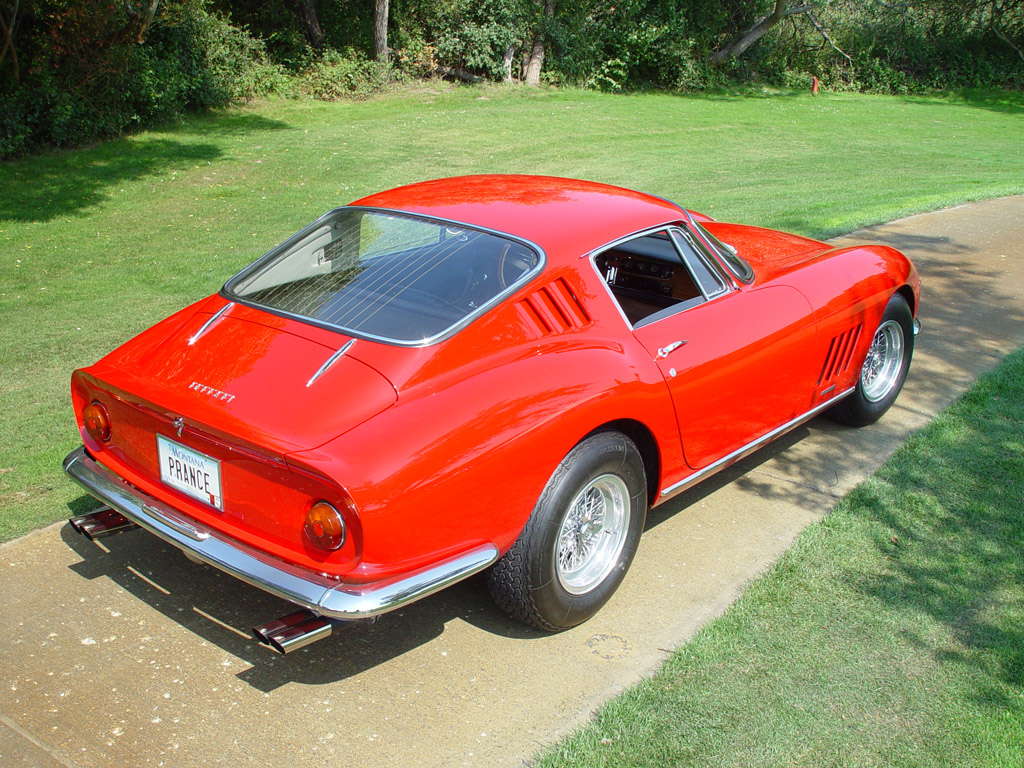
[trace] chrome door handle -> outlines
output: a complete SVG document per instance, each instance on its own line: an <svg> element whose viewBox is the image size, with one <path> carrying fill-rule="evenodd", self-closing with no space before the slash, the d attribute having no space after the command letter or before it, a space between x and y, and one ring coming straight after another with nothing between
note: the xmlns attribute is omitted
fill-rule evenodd
<svg viewBox="0 0 1024 768"><path fill-rule="evenodd" d="M686 340L676 341L665 346L659 349L656 355L657 359L663 359L680 347L688 343L687 339Z"/></svg>

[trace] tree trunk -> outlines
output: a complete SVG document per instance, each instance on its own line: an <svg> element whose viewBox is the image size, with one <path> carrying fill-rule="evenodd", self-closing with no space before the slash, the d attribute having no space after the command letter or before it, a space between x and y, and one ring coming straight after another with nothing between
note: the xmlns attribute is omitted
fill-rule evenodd
<svg viewBox="0 0 1024 768"><path fill-rule="evenodd" d="M790 8L786 7L787 0L776 0L772 13L760 19L737 39L728 44L710 56L710 62L715 63L721 63L731 58L740 56L750 47L759 40L781 21L787 17L808 12L814 7L810 4L800 4Z"/></svg>
<svg viewBox="0 0 1024 768"><path fill-rule="evenodd" d="M526 67L524 82L529 86L535 87L539 86L540 80L540 74L545 56L545 47L544 32L539 29L535 34L533 43Z"/></svg>
<svg viewBox="0 0 1024 768"><path fill-rule="evenodd" d="M142 43L155 16L159 2L159 0L152 0L140 10L136 10L130 0L125 0L124 5L126 14L128 18L128 23L118 36L122 41L132 37L135 43Z"/></svg>
<svg viewBox="0 0 1024 768"><path fill-rule="evenodd" d="M512 67L518 47L516 44L512 44L507 48L503 58L503 62L504 82L509 83L513 82Z"/></svg>
<svg viewBox="0 0 1024 768"><path fill-rule="evenodd" d="M545 50L548 24L553 17L555 0L535 0L539 8L543 2L542 12L539 16L531 50L526 64L524 81L528 86L537 87L540 83L540 76L545 56Z"/></svg>
<svg viewBox="0 0 1024 768"><path fill-rule="evenodd" d="M322 48L324 43L324 34L320 24L316 7L315 0L303 0L300 15L305 36L307 40L313 48L318 50Z"/></svg>
<svg viewBox="0 0 1024 768"><path fill-rule="evenodd" d="M388 47L388 42L389 0L375 0L374 9L374 46L375 58L381 62L387 62L389 59L390 51Z"/></svg>

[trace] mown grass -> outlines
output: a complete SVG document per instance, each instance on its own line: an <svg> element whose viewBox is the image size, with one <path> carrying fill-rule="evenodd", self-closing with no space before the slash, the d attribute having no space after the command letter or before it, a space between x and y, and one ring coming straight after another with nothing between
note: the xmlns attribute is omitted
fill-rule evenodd
<svg viewBox="0 0 1024 768"><path fill-rule="evenodd" d="M806 528L793 547L724 614L673 655L658 674L606 705L591 724L547 752L537 763L544 768L666 766L1024 766L1024 409L1024 350L1011 356L896 453L882 469L843 500L825 520Z"/></svg>
<svg viewBox="0 0 1024 768"><path fill-rule="evenodd" d="M825 236L920 210L1024 191L1024 99L1012 94L980 95L969 99L768 93L690 97L440 86L356 103L266 102L73 152L33 157L0 168L0 541L63 517L78 493L60 474L60 459L78 442L67 393L69 374L176 309L217 289L228 276L324 211L373 191L426 178L476 172L540 173L588 178L643 189L724 218Z"/></svg>

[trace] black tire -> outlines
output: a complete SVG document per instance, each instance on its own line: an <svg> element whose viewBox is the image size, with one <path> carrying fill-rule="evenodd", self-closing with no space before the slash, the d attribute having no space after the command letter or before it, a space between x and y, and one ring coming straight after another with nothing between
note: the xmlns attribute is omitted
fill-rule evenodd
<svg viewBox="0 0 1024 768"><path fill-rule="evenodd" d="M858 378L855 391L838 403L828 411L828 415L838 422L853 426L864 426L876 422L894 403L901 391L909 369L914 347L914 327L912 313L905 298L897 292L889 301L875 334Z"/></svg>
<svg viewBox="0 0 1024 768"><path fill-rule="evenodd" d="M510 550L488 571L488 586L493 599L509 616L550 633L566 629L588 620L607 602L618 587L634 557L645 522L647 507L647 489L643 461L634 443L619 432L600 432L581 441L561 462L549 480L522 532Z"/></svg>

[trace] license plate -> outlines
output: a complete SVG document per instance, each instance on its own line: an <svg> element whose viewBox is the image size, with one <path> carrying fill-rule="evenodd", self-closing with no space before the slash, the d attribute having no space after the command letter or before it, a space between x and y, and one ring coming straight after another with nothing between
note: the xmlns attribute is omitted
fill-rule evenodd
<svg viewBox="0 0 1024 768"><path fill-rule="evenodd" d="M157 434L157 442L161 480L165 483L218 509L223 510L223 502L221 488L220 462Z"/></svg>

